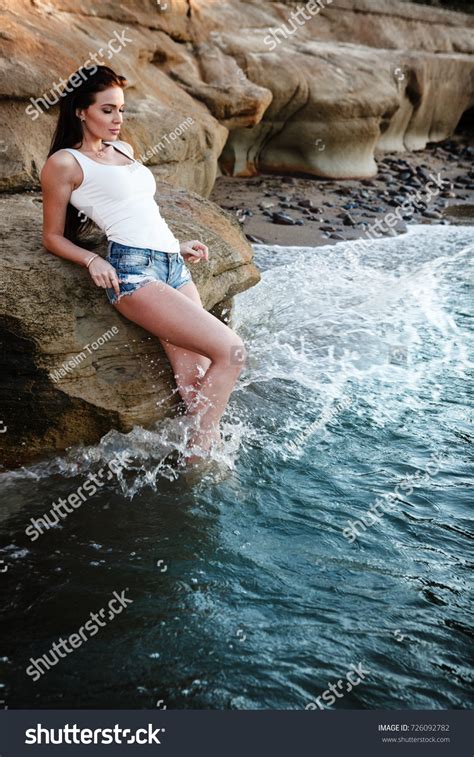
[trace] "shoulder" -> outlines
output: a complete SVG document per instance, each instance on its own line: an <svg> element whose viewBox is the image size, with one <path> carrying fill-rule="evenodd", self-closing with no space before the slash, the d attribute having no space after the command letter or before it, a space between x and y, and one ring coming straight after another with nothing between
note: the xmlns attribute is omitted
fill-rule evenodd
<svg viewBox="0 0 474 757"><path fill-rule="evenodd" d="M126 142L121 140L117 140L118 145L125 149L132 157L134 156L134 152L133 148L130 144Z"/></svg>
<svg viewBox="0 0 474 757"><path fill-rule="evenodd" d="M42 183L51 181L61 177L62 182L70 180L75 181L78 175L82 175L80 166L72 154L64 149L60 149L48 157L41 170L40 175L40 180Z"/></svg>
<svg viewBox="0 0 474 757"><path fill-rule="evenodd" d="M65 168L69 166L74 166L77 162L72 154L67 150L62 148L58 150L48 157L43 167L52 167Z"/></svg>

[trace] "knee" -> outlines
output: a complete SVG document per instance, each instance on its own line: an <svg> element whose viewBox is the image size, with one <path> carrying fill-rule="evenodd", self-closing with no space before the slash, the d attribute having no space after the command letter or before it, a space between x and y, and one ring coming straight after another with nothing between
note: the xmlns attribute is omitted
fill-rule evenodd
<svg viewBox="0 0 474 757"><path fill-rule="evenodd" d="M244 344L240 337L234 335L233 339L229 346L229 362L231 367L235 369L236 373L240 373L246 364L248 355Z"/></svg>
<svg viewBox="0 0 474 757"><path fill-rule="evenodd" d="M247 352L243 342L236 334L229 329L230 334L228 339L219 343L211 359L214 364L219 364L221 368L234 373L237 377L245 365L247 360Z"/></svg>

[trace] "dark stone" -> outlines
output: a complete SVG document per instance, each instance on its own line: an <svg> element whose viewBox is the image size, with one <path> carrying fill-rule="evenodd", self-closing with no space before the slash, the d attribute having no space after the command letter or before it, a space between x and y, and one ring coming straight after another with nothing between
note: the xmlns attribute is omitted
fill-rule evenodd
<svg viewBox="0 0 474 757"><path fill-rule="evenodd" d="M342 223L346 226L355 226L357 225L357 221L349 214L351 213L346 213L343 219Z"/></svg>
<svg viewBox="0 0 474 757"><path fill-rule="evenodd" d="M284 213L280 212L273 212L272 217L273 223L283 225L295 225L295 221L291 217Z"/></svg>

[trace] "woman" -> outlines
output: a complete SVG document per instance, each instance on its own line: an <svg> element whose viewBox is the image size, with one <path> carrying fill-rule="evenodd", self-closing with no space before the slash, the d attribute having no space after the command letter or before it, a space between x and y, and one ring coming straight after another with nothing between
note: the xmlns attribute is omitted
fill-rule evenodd
<svg viewBox="0 0 474 757"><path fill-rule="evenodd" d="M172 366L178 389L195 427L189 443L198 446L200 452L209 455L212 445L220 441L219 422L244 362L245 350L241 339L227 326L204 309L198 291L183 261L195 263L208 259L208 247L197 240L179 243L162 217L154 197L156 185L152 172L133 157L132 146L118 139L123 119L125 78L116 74L107 65L81 69L70 77L60 102L60 114L48 156L40 176L43 195L43 244L51 253L83 266L95 285L105 289L110 303L124 316L158 337ZM76 243L80 233L89 229L94 221L108 237L108 254L105 260ZM196 462L201 455L189 454L187 462Z"/></svg>

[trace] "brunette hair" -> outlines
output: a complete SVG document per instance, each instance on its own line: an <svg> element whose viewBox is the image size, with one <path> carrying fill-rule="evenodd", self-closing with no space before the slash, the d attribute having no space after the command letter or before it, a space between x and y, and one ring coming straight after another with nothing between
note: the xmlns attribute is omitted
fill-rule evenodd
<svg viewBox="0 0 474 757"><path fill-rule="evenodd" d="M125 77L117 74L108 66L94 66L82 67L69 77L60 98L59 114L47 158L57 151L66 147L70 147L83 141L83 132L80 118L76 114L76 109L85 109L95 102L95 94L114 86L118 86L124 89L128 83ZM68 203L65 223L64 236L74 243L94 229L95 225L91 219L81 217L75 207Z"/></svg>

